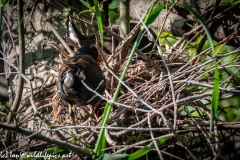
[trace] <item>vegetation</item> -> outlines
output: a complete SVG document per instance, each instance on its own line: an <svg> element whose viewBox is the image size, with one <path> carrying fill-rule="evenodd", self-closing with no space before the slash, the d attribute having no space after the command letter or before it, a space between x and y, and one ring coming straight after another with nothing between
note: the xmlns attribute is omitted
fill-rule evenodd
<svg viewBox="0 0 240 160"><path fill-rule="evenodd" d="M7 18L6 22L2 25L2 50L3 58L0 59L6 63L5 74L9 81L11 94L10 103L0 104L0 135L2 140L0 147L0 158L42 159L47 158L66 159L84 158L101 159L195 159L233 159L239 157L239 149L230 150L226 148L236 147L239 133L240 79L240 57L239 48L232 43L232 39L237 39L238 27L221 41L215 37L212 29L218 21L225 21L227 16L237 14L240 5L240 1L217 1L213 4L208 4L208 11L202 12L190 5L177 2L164 4L153 0L143 15L139 15L138 23L127 23L126 18L118 18L128 14L128 10L118 10L119 4L127 1L114 0L110 3L104 0L100 3L96 0L74 2L67 4L62 1L47 2L43 3L17 0L17 5L19 9L18 19L13 15L13 23L10 24L9 12L3 12ZM103 61L101 67L104 72L107 81L106 90L100 103L94 106L75 106L73 110L75 117L71 118L65 104L58 95L55 83L57 76L59 65L72 55L71 48L78 49L79 45L85 45L90 44L96 46ZM184 21L185 33L180 36L165 31L164 25L168 23L169 12L179 10L187 12L195 18ZM64 35L60 29L67 30L61 21L57 21L59 17L77 28L78 41L74 42ZM158 28L150 28L160 15L166 15ZM1 6L8 11L15 3L11 1L3 1ZM14 22L18 22L18 36L13 35L14 31ZM44 26L39 30L38 22L39 14ZM42 74L47 77L37 79L40 70L46 71ZM18 43L19 49L17 54L9 54L17 50L13 47ZM31 46L33 41L37 45L37 49L32 51ZM39 58L29 60L28 54ZM109 27L105 18L107 14L110 20ZM37 36L45 36L38 42ZM37 72L32 71L32 64L36 68ZM15 39L9 43L9 37ZM62 44L63 48L58 44L59 40ZM120 27L114 23L121 23ZM34 76L33 81L29 75ZM127 2L125 8L129 8ZM23 29L27 29L24 35ZM12 47L6 47L7 43ZM29 31L35 30L34 34ZM43 11L47 12L48 16Z"/></svg>

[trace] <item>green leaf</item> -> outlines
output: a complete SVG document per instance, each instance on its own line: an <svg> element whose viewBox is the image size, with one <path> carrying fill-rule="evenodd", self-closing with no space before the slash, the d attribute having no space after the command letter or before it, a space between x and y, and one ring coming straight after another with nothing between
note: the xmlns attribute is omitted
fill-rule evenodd
<svg viewBox="0 0 240 160"><path fill-rule="evenodd" d="M143 148L142 148L131 154L129 154L128 160L134 160L139 158L145 155L149 152L154 148L155 148L155 146L153 142L149 144ZM157 140L158 144L159 145L163 144L172 137L168 137L166 138L160 138Z"/></svg>
<svg viewBox="0 0 240 160"><path fill-rule="evenodd" d="M213 53L214 51L214 47L212 38L209 30L208 29L206 24L198 13L190 7L184 4L176 4L183 7L193 14L198 20L201 24L202 25L205 32L209 41L212 51Z"/></svg>
<svg viewBox="0 0 240 160"><path fill-rule="evenodd" d="M134 160L139 158L145 155L150 151L151 151L151 149L147 147L143 147L145 148L140 149L133 153L129 155L128 160Z"/></svg>
<svg viewBox="0 0 240 160"><path fill-rule="evenodd" d="M0 7L2 7L10 0L0 0Z"/></svg>
<svg viewBox="0 0 240 160"><path fill-rule="evenodd" d="M88 10L84 10L82 11L78 14L89 13L92 11Z"/></svg>
<svg viewBox="0 0 240 160"><path fill-rule="evenodd" d="M70 8L66 8L68 9L64 9L62 12L63 15L68 16L70 13Z"/></svg>
<svg viewBox="0 0 240 160"><path fill-rule="evenodd" d="M151 24L153 21L154 23L154 21L157 17L161 11L166 5L167 4L164 4L160 5L156 7L152 10L151 11L147 20L146 23L147 26Z"/></svg>
<svg viewBox="0 0 240 160"><path fill-rule="evenodd" d="M3 6L4 5L8 2L10 1L8 0L4 0L3 2Z"/></svg>
<svg viewBox="0 0 240 160"><path fill-rule="evenodd" d="M128 154L105 154L103 155L96 160L128 160Z"/></svg>
<svg viewBox="0 0 240 160"><path fill-rule="evenodd" d="M90 4L84 1L85 0L80 0L83 5L88 8L91 8Z"/></svg>
<svg viewBox="0 0 240 160"><path fill-rule="evenodd" d="M117 9L119 4L119 0L114 0L109 4L108 8L112 10Z"/></svg>
<svg viewBox="0 0 240 160"><path fill-rule="evenodd" d="M115 24L119 16L117 11L111 10L109 10L108 13L109 18L112 24Z"/></svg>
<svg viewBox="0 0 240 160"><path fill-rule="evenodd" d="M70 151L69 150L58 147L54 147L56 148L52 148L46 151L48 153L54 154L58 154L61 155L70 153Z"/></svg>
<svg viewBox="0 0 240 160"><path fill-rule="evenodd" d="M103 25L101 16L98 4L98 0L94 0L94 4L96 11L96 16L98 24L99 33L100 37L101 47L103 47Z"/></svg>
<svg viewBox="0 0 240 160"><path fill-rule="evenodd" d="M218 66L216 62L216 60L213 62L215 63L215 67L214 82L213 92L212 101L211 111L210 126L210 134L213 128L213 124L215 117L218 107L219 91L219 77Z"/></svg>
<svg viewBox="0 0 240 160"><path fill-rule="evenodd" d="M159 144L163 144L168 140L173 137L171 135L170 137L164 138L159 138L158 141Z"/></svg>
<svg viewBox="0 0 240 160"><path fill-rule="evenodd" d="M210 133L211 133L216 112L218 102L215 101L218 101L218 95L215 94L218 93L219 91L219 87L218 89L219 82L218 84L219 77L218 72L217 63L215 63L215 73L218 77L218 78L216 77L215 76L214 85L215 90L214 88L215 95L214 93L213 93L211 109L210 126ZM212 38L210 32L207 27L207 26L199 14L194 10L190 7L184 4L178 4L178 5L183 7L193 14L198 20L201 24L202 25L205 32L209 41L212 51L212 52L215 57L214 51L215 53L214 49L214 46Z"/></svg>

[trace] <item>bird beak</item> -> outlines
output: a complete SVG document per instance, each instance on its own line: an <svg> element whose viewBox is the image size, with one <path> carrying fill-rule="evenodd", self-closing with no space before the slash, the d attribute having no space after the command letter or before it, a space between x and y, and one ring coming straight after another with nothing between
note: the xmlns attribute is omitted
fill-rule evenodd
<svg viewBox="0 0 240 160"><path fill-rule="evenodd" d="M97 63L98 61L99 65L103 65L103 61L101 57L99 55L97 58Z"/></svg>

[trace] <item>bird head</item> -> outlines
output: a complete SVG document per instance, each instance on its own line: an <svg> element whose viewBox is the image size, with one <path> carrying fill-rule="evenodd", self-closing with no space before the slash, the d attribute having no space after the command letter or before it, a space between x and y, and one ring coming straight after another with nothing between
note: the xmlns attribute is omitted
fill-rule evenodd
<svg viewBox="0 0 240 160"><path fill-rule="evenodd" d="M78 50L75 54L75 56L84 55L88 55L92 57L93 59L97 61L98 55L98 51L97 50L94 46L86 45L87 46L83 46L80 48Z"/></svg>
<svg viewBox="0 0 240 160"><path fill-rule="evenodd" d="M100 64L102 63L102 59L101 58L98 54L98 51L94 46L88 45L84 46L83 46L80 48L78 50L75 54L75 56L84 55L88 55L90 56L96 61Z"/></svg>

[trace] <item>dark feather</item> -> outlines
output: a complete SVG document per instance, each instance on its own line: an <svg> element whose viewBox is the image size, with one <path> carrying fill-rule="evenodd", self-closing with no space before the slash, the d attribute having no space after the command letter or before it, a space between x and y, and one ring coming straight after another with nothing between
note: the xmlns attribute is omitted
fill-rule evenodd
<svg viewBox="0 0 240 160"><path fill-rule="evenodd" d="M63 101L69 104L75 104L81 106L87 105L89 104L93 105L99 101L100 97L99 96L95 96L95 93L94 93L85 87L81 81L83 80L85 84L89 87L94 90L98 87L99 88L95 91L102 95L105 89L105 79L104 75L98 63L92 57L92 55L95 55L94 50L92 47L85 47L83 48L78 50L78 51L75 56L69 59L61 66L57 83L58 92L60 96ZM67 77L67 73L72 76L73 80L73 82L71 86L67 86L64 82L65 78ZM103 80L104 82L99 87L99 85Z"/></svg>

